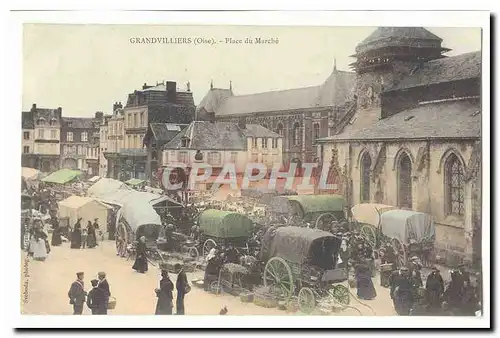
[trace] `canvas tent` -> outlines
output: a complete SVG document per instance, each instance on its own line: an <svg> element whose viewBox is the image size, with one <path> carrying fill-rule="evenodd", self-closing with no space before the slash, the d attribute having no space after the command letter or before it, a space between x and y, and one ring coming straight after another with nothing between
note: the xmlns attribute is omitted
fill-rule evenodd
<svg viewBox="0 0 500 338"><path fill-rule="evenodd" d="M68 183L74 180L79 177L82 173L81 171L77 170L65 169L61 169L51 174L43 179L42 181L47 183L64 184Z"/></svg>
<svg viewBox="0 0 500 338"><path fill-rule="evenodd" d="M68 218L71 228L76 223L77 219L81 217L82 219L81 223L82 227L86 226L88 221L93 222L95 218L98 218L101 225L106 224L108 215L109 207L102 203L90 197L82 197L73 195L59 202L58 201L59 209L59 218Z"/></svg>
<svg viewBox="0 0 500 338"><path fill-rule="evenodd" d="M88 193L91 196L98 197L102 197L102 196L111 194L119 190L126 190L130 191L131 189L124 183L120 181L108 178L102 178L89 188Z"/></svg>

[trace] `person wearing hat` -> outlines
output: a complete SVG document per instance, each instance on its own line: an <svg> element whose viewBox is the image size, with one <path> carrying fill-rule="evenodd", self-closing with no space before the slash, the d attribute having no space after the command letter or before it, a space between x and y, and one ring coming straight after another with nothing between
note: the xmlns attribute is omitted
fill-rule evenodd
<svg viewBox="0 0 500 338"><path fill-rule="evenodd" d="M107 311L110 295L111 297L109 284L106 278L106 273L104 272L99 272L98 275L98 286L100 290L102 290L104 297L104 302L105 306L103 307L101 312L103 312L99 314L107 314Z"/></svg>
<svg viewBox="0 0 500 338"><path fill-rule="evenodd" d="M205 267L204 282L204 289L205 291L209 291L209 287L212 280L218 276L220 261L216 248L212 248L206 258L207 264L206 269Z"/></svg>
<svg viewBox="0 0 500 338"><path fill-rule="evenodd" d="M435 265L432 269L431 273L427 276L425 289L426 288L427 307L430 313L435 313L441 309L441 300L444 290L444 281L442 277L438 268Z"/></svg>
<svg viewBox="0 0 500 338"><path fill-rule="evenodd" d="M445 289L443 297L446 303L446 307L454 313L459 313L462 305L462 301L464 293L464 283L461 276L459 271L453 269L450 274L451 280Z"/></svg>
<svg viewBox="0 0 500 338"><path fill-rule="evenodd" d="M85 303L85 299L87 294L84 289L84 273L79 271L76 275L78 279L74 282L73 282L68 292L68 296L70 300L69 303L73 305L74 315L81 315L83 311L83 304Z"/></svg>
<svg viewBox="0 0 500 338"><path fill-rule="evenodd" d="M467 282L471 282L470 278L470 274L468 270L467 272L467 268L465 264L460 264L458 267L458 272L460 276L460 277L464 284Z"/></svg>
<svg viewBox="0 0 500 338"><path fill-rule="evenodd" d="M145 236L141 236L137 244L136 251L136 258L134 263L132 267L135 270L140 273L144 273L148 271L147 250L146 244L146 240Z"/></svg>
<svg viewBox="0 0 500 338"><path fill-rule="evenodd" d="M390 290L391 298L393 299L394 307L398 315L404 316L408 316L413 306L413 288L411 278L408 267L401 267L399 271L395 271L391 275L389 283L390 283Z"/></svg>
<svg viewBox="0 0 500 338"><path fill-rule="evenodd" d="M421 270L422 266L420 265L419 260L417 256L412 256L410 262L409 267L410 275L412 279L413 286L417 288L422 287L423 285L421 274Z"/></svg>
<svg viewBox="0 0 500 338"><path fill-rule="evenodd" d="M161 279L159 284L159 288L155 289L156 296L158 298L155 311L155 315L172 315L173 301L173 284L169 277L169 275L165 265L161 265Z"/></svg>
<svg viewBox="0 0 500 338"><path fill-rule="evenodd" d="M186 273L184 271L181 264L177 263L174 267L177 274L176 287L177 292L176 305L176 315L185 315L184 299L185 295L190 292L191 288L188 282Z"/></svg>
<svg viewBox="0 0 500 338"><path fill-rule="evenodd" d="M100 280L94 279L90 281L93 288L89 291L86 303L88 308L91 309L92 315L98 315L107 314L107 306L104 291L98 287L99 281Z"/></svg>
<svg viewBox="0 0 500 338"><path fill-rule="evenodd" d="M80 217L75 224L71 233L71 243L70 248L75 249L80 249L82 245L82 237L81 222L82 218Z"/></svg>

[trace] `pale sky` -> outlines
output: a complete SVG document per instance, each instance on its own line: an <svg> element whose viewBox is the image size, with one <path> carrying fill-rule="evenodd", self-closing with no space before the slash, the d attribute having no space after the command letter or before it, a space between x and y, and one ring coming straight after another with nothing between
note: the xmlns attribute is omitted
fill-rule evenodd
<svg viewBox="0 0 500 338"><path fill-rule="evenodd" d="M196 105L207 94L212 78L215 87L228 89L230 80L236 95L317 85L321 84L332 71L334 57L340 70L349 70L348 64L355 60L348 56L354 54L355 46L371 33L376 27L273 27L251 26L163 26L141 25L73 25L25 24L23 46L23 110L29 110L33 103L42 108L63 108L63 116L92 117L97 110L110 114L114 101L120 101L125 104L128 94L141 87L145 82L153 85L162 81L176 81L179 89L183 90L189 80ZM443 39L442 46L453 49L446 56L481 50L481 28L426 28ZM280 43L267 45L217 43L213 45L176 44L130 44L131 37L205 37L220 41L230 37L235 39L278 38Z"/></svg>

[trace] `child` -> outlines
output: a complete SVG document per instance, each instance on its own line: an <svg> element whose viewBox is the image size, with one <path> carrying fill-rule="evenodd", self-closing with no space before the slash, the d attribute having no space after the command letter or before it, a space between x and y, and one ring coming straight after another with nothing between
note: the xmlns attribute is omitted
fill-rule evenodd
<svg viewBox="0 0 500 338"><path fill-rule="evenodd" d="M98 288L98 285L99 281L95 279L91 280L91 282L92 288L90 291L87 297L87 305L92 312L92 315L97 315L104 314L103 307L104 309L105 303L105 297L104 293L102 289Z"/></svg>
<svg viewBox="0 0 500 338"><path fill-rule="evenodd" d="M84 249L85 249L87 242L87 231L86 229L82 229L82 244L81 248Z"/></svg>

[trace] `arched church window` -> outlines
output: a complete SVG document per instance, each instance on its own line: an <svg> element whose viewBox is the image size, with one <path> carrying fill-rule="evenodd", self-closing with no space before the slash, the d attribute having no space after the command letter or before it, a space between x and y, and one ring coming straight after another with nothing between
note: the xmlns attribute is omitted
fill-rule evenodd
<svg viewBox="0 0 500 338"><path fill-rule="evenodd" d="M300 142L300 126L298 122L297 122L293 124L292 135L293 145L298 145Z"/></svg>
<svg viewBox="0 0 500 338"><path fill-rule="evenodd" d="M365 152L362 157L361 162L361 187L360 202L370 202L370 174L371 162L372 164L371 158L368 152Z"/></svg>
<svg viewBox="0 0 500 338"><path fill-rule="evenodd" d="M410 157L404 152L400 157L399 161L398 172L398 207L405 208L412 209L412 183L411 178L412 166Z"/></svg>
<svg viewBox="0 0 500 338"><path fill-rule="evenodd" d="M460 216L464 214L464 169L459 159L455 154L451 154L448 158L445 163L445 188L446 210L446 214L451 214L460 215Z"/></svg>

